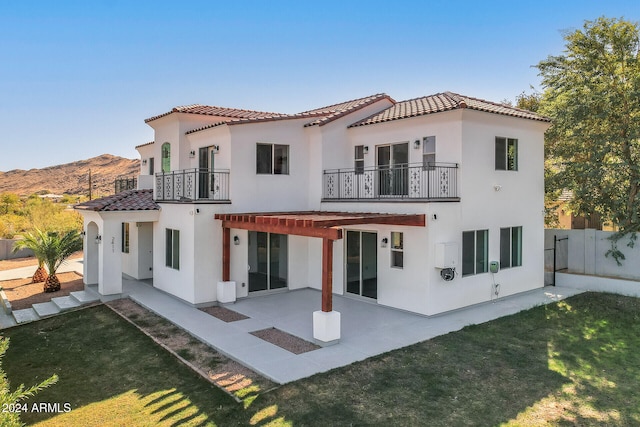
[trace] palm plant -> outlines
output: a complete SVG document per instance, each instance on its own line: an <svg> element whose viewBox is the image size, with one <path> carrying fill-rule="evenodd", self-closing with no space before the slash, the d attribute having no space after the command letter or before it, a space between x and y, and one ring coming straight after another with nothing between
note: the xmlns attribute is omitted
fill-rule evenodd
<svg viewBox="0 0 640 427"><path fill-rule="evenodd" d="M82 249L83 245L83 240L81 235L75 230L69 231L62 235L57 232L44 233L38 230L42 244L42 251L44 263L48 269L49 275L44 285L44 292L54 292L60 290L60 282L56 275L58 269L71 254Z"/></svg>
<svg viewBox="0 0 640 427"><path fill-rule="evenodd" d="M41 252L42 246L41 241L39 237L30 232L23 234L22 239L15 242L13 248L14 253L22 249L30 249L34 254L38 261L38 267L32 277L32 283L36 283L45 282L49 276L44 266L44 257L42 251ZM38 229L38 233L40 233Z"/></svg>
<svg viewBox="0 0 640 427"><path fill-rule="evenodd" d="M31 248L41 264L46 266L48 271L48 275L44 281L44 292L54 292L60 290L60 282L56 275L56 271L71 254L82 249L83 240L80 234L75 230L70 231L63 234L56 232L44 232L36 228L35 233L27 233L24 238L16 243L16 247L21 246Z"/></svg>

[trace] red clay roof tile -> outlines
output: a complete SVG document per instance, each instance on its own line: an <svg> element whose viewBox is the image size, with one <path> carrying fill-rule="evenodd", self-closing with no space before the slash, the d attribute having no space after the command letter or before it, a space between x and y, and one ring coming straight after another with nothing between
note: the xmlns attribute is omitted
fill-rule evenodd
<svg viewBox="0 0 640 427"><path fill-rule="evenodd" d="M146 119L145 122L148 123L155 120L173 113L180 113L199 114L204 115L225 117L230 119L245 118L254 118L266 116L280 116L280 113L264 112L249 110L230 108L203 105L199 104L193 104L191 105L174 107L171 111Z"/></svg>
<svg viewBox="0 0 640 427"><path fill-rule="evenodd" d="M138 211L159 210L160 208L153 199L153 190L149 189L143 190L131 190L123 191L117 194L81 203L75 206L76 209L84 210L103 211Z"/></svg>
<svg viewBox="0 0 640 427"><path fill-rule="evenodd" d="M540 121L549 122L549 118L541 116L529 111L477 98L470 97L450 92L446 92L437 94L408 100L395 103L394 105L382 111L350 125L349 127L353 127L362 126L389 121L402 119L451 110L465 108L492 113Z"/></svg>

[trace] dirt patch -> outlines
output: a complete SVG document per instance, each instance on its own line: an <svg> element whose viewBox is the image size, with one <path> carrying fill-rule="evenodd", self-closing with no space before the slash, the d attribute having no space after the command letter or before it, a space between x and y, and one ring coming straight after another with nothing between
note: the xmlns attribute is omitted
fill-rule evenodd
<svg viewBox="0 0 640 427"><path fill-rule="evenodd" d="M200 310L217 318L223 321L228 323L241 320L248 319L249 317L242 314L220 306L215 306L213 307L201 308Z"/></svg>
<svg viewBox="0 0 640 427"><path fill-rule="evenodd" d="M258 394L274 388L276 384L238 363L229 359L189 334L189 333L132 301L128 299L121 299L107 303L113 310L133 323L161 344L185 360L190 367L240 401L254 398Z"/></svg>
<svg viewBox="0 0 640 427"><path fill-rule="evenodd" d="M270 328L252 332L251 334L295 354L300 354L322 348L319 346L307 341L275 328Z"/></svg>
<svg viewBox="0 0 640 427"><path fill-rule="evenodd" d="M44 293L44 283L31 283L31 278L0 281L0 286L5 292L10 302L13 310L17 310L29 308L35 303L40 303L47 302L56 297L68 296L71 292L84 290L84 285L82 276L74 272L56 274L61 283L61 290L54 292Z"/></svg>
<svg viewBox="0 0 640 427"><path fill-rule="evenodd" d="M8 260L0 260L0 271L5 271L18 268L32 266L37 267L38 263L36 257L27 257L23 258L19 258ZM71 255L68 259L71 260L78 259L83 257L83 252L79 251ZM35 273L35 267L34 270Z"/></svg>

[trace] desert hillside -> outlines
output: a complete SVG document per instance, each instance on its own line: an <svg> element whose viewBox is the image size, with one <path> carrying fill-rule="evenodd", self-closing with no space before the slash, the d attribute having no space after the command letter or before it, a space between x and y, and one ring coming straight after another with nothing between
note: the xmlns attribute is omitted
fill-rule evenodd
<svg viewBox="0 0 640 427"><path fill-rule="evenodd" d="M89 195L89 170L91 170L94 197L114 194L114 181L118 176L133 177L139 175L139 160L128 159L108 154L104 154L93 158L39 169L21 170L13 170L6 172L0 172L0 193L10 192L25 196L35 193L46 192L57 194L79 194Z"/></svg>

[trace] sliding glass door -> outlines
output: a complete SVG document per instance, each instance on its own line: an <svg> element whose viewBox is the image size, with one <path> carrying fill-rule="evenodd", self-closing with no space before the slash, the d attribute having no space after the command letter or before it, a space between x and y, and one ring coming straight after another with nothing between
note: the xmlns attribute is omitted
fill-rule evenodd
<svg viewBox="0 0 640 427"><path fill-rule="evenodd" d="M354 231L348 230L346 233L346 292L352 294L375 299L377 298L377 233Z"/></svg>
<svg viewBox="0 0 640 427"><path fill-rule="evenodd" d="M387 196L408 195L408 143L400 143L391 145L377 146L378 189L380 196Z"/></svg>
<svg viewBox="0 0 640 427"><path fill-rule="evenodd" d="M249 292L265 291L287 287L288 279L288 243L286 235L276 234L263 232L249 231L248 235L249 267Z"/></svg>

